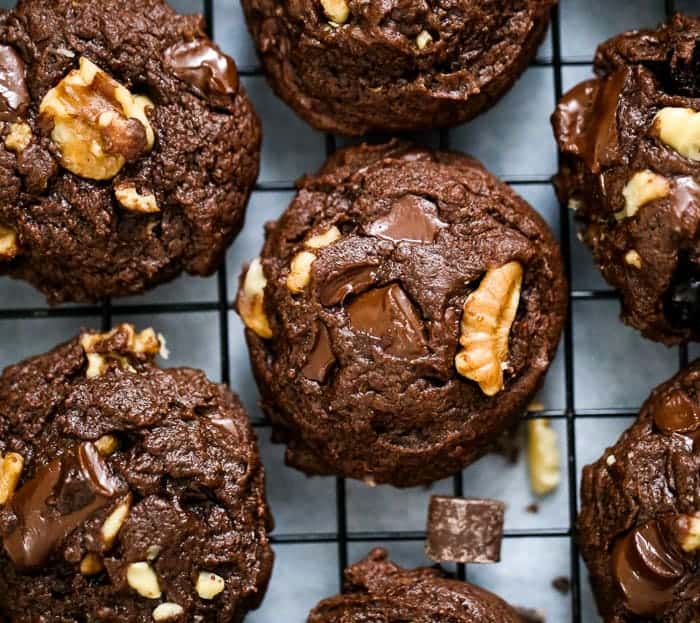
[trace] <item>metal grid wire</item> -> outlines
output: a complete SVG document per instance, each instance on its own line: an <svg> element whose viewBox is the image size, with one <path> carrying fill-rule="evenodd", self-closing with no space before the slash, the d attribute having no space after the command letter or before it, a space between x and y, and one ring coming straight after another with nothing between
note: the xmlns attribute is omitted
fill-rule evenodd
<svg viewBox="0 0 700 623"><path fill-rule="evenodd" d="M629 409L575 409L574 379L573 305L570 304L562 342L565 380L565 408L541 412L535 416L565 421L567 438L569 529L539 530L506 530L505 539L534 538L568 538L570 542L571 611L573 623L582 623L581 594L581 579L578 548L575 539L575 526L578 509L577 496L576 419L634 417L636 412ZM100 316L103 330L111 328L113 315L126 316L141 314L183 314L193 312L217 312L220 338L220 363L223 383L230 384L229 347L229 313L232 308L226 264L217 271L218 299L211 302L180 302L157 304L114 304L108 299L98 305L56 308L30 308L0 309L0 320L39 318L82 318ZM335 490L336 496L337 525L334 533L310 533L276 534L271 539L274 544L337 543L339 579L342 583L343 571L347 565L349 545L354 542L374 542L423 541L424 532L388 531L349 533L345 478L336 478ZM572 288L571 236L567 206L560 206L560 242L569 284L570 301L616 299L618 294L609 290L581 290ZM534 65L553 69L556 102L563 95L563 68L574 66L590 66L590 61L566 61L562 60L560 9L555 7L552 18L552 60L535 60ZM204 11L209 32L213 35L215 15L214 0L204 0ZM256 191L295 191L290 183L257 184ZM509 184L550 184L549 176L520 179L505 178ZM463 496L465 488L461 471L452 478L453 495ZM439 147L444 149L450 148L450 130L439 132ZM689 358L687 346L678 348L679 367L687 366ZM670 17L676 10L676 0L658 0L663 3L666 16ZM326 155L330 155L336 148L335 137L327 134L325 144ZM242 76L260 76L260 70L241 68ZM462 580L466 578L466 565L458 564L457 573ZM253 422L256 429L265 428L270 425L262 420Z"/></svg>

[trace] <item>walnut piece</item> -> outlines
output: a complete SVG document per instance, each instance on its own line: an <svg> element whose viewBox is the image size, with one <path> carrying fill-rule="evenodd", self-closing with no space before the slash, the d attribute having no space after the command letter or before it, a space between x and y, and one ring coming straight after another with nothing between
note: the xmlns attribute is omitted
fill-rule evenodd
<svg viewBox="0 0 700 623"><path fill-rule="evenodd" d="M99 556L93 553L88 553L82 560L80 564L80 573L85 576L91 576L99 574L104 568L103 563Z"/></svg>
<svg viewBox="0 0 700 623"><path fill-rule="evenodd" d="M624 257L626 264L627 264L641 270L642 266L642 258L636 250L632 249L627 252Z"/></svg>
<svg viewBox="0 0 700 623"><path fill-rule="evenodd" d="M145 598L150 599L159 599L162 595L157 575L148 562L136 562L128 565L126 572L126 577L128 585L140 595Z"/></svg>
<svg viewBox="0 0 700 623"><path fill-rule="evenodd" d="M132 324L121 324L106 333L86 333L81 336L80 343L86 354L88 365L86 372L86 378L97 378L106 372L109 361L116 361L124 371L135 372L126 355L132 355L136 357L153 357L159 353L161 349L160 341L153 328L148 328L137 334ZM123 349L118 352L105 352L103 345L118 334L122 334L124 341Z"/></svg>
<svg viewBox="0 0 700 623"><path fill-rule="evenodd" d="M314 249L320 249L329 246L341 238L341 231L335 226L333 226L321 234L309 238L303 243L307 248Z"/></svg>
<svg viewBox="0 0 700 623"><path fill-rule="evenodd" d="M640 208L648 203L655 200L664 198L670 194L671 190L669 181L664 177L657 174L649 170L646 170L635 173L623 190L623 195L625 199L625 208L614 215L619 220L634 217Z"/></svg>
<svg viewBox="0 0 700 623"><path fill-rule="evenodd" d="M102 456L107 456L113 454L116 450L118 446L118 441L114 436L110 435L104 435L94 442L95 447Z"/></svg>
<svg viewBox="0 0 700 623"><path fill-rule="evenodd" d="M129 514L131 507L131 497L129 496L119 504L106 519L101 528L101 534L104 545L108 549L112 547L119 533Z"/></svg>
<svg viewBox="0 0 700 623"><path fill-rule="evenodd" d="M431 35L428 31L424 30L419 33L419 34L416 38L416 44L419 50L422 50L429 44L434 40Z"/></svg>
<svg viewBox="0 0 700 623"><path fill-rule="evenodd" d="M195 589L200 598L207 600L211 600L222 592L225 587L225 580L220 576L211 572L201 571L198 576Z"/></svg>
<svg viewBox="0 0 700 623"><path fill-rule="evenodd" d="M12 498L16 489L23 470L24 462L24 458L19 454L12 452L8 452L4 457L0 454L0 506L7 504Z"/></svg>
<svg viewBox="0 0 700 623"><path fill-rule="evenodd" d="M653 124L653 130L658 136L660 141L685 157L693 161L700 161L700 112L689 108L667 107L662 109L656 114Z"/></svg>
<svg viewBox="0 0 700 623"><path fill-rule="evenodd" d="M18 241L16 232L10 228L0 224L0 261L11 261L18 255L19 251Z"/></svg>
<svg viewBox="0 0 700 623"><path fill-rule="evenodd" d="M697 551L700 547L700 513L696 513L691 515L683 515L679 517L676 523L680 537L681 546L684 551L689 553Z"/></svg>
<svg viewBox="0 0 700 623"><path fill-rule="evenodd" d="M60 151L62 165L74 174L88 179L101 180L113 179L127 162L135 160L152 149L155 139L154 131L147 117L147 111L155 106L146 96L134 96L125 88L85 57L80 57L79 69L72 71L53 89L47 93L40 105L41 118L53 124L51 138Z"/></svg>
<svg viewBox="0 0 700 623"><path fill-rule="evenodd" d="M320 0L325 14L328 19L335 24L340 25L344 24L347 20L350 13L348 4L346 0Z"/></svg>
<svg viewBox="0 0 700 623"><path fill-rule="evenodd" d="M272 331L267 317L264 310L264 291L267 284L260 259L256 258L251 263L247 271L238 301L238 311L246 327L264 339L272 338Z"/></svg>
<svg viewBox="0 0 700 623"><path fill-rule="evenodd" d="M160 212L160 208L158 207L155 194L147 192L141 195L133 184L125 184L115 187L115 195L120 204L128 211L143 213L156 213Z"/></svg>
<svg viewBox="0 0 700 623"><path fill-rule="evenodd" d="M316 255L309 251L301 251L295 255L291 262L290 268L290 272L287 279L287 288L294 293L300 293L308 286L310 279L311 268L316 259Z"/></svg>
<svg viewBox="0 0 700 623"><path fill-rule="evenodd" d="M509 334L518 308L523 274L522 266L517 262L510 262L501 267L487 271L478 288L466 299L461 326L460 344L463 348L456 357L455 362L458 373L463 376L478 383L483 393L491 397L503 389L503 366L507 359Z"/></svg>
<svg viewBox="0 0 700 623"><path fill-rule="evenodd" d="M530 480L533 492L537 495L544 496L556 489L561 480L560 465L560 456L556 432L552 429L549 421L545 419L534 419L528 421L528 457Z"/></svg>
<svg viewBox="0 0 700 623"><path fill-rule="evenodd" d="M181 617L185 612L182 606L178 604L170 602L165 602L155 608L152 614L153 620L157 622L165 621Z"/></svg>
<svg viewBox="0 0 700 623"><path fill-rule="evenodd" d="M17 122L10 125L10 131L8 135L5 139L4 144L7 149L19 154L25 150L31 142L32 136L32 131L29 125L24 122Z"/></svg>

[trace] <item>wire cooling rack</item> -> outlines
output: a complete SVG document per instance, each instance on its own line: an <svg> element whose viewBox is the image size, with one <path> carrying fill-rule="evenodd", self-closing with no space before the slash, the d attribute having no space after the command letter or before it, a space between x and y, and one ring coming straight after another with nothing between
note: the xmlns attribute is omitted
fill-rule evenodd
<svg viewBox="0 0 700 623"><path fill-rule="evenodd" d="M204 12L211 35L237 60L242 79L262 118L265 135L262 172L250 205L247 225L215 278L201 280L185 277L144 296L92 306L47 307L40 296L24 284L0 280L0 367L46 349L74 334L79 326L110 328L113 322L127 319L140 325L153 324L168 335L176 364L199 366L240 392L258 432L267 469L269 495L278 526L273 538L278 559L269 594L261 610L249 616L256 623L284 620L300 623L317 600L339 591L344 567L378 544L387 545L397 559L408 564L425 564L422 551L427 500L431 493L498 497L509 503L503 563L488 567L456 565L455 573L490 588L516 604L545 609L549 623L597 621L574 537L580 467L600 454L629 422L649 390L699 353L684 347L672 351L644 340L617 320L617 297L598 276L587 253L577 241L569 212L557 204L549 182L558 160L547 119L562 93L589 73L594 44L625 28L654 25L679 9L700 14L700 0L563 0L553 14L551 31L533 66L495 109L464 127L413 137L432 146L470 152L517 189L546 217L559 237L569 279L571 304L561 345L541 398L546 409L535 417L549 417L561 440L564 481L554 497L539 502L539 515L523 510L531 500L522 459L514 466L492 456L428 490L399 491L384 487L373 489L345 479L307 479L282 465L282 448L270 446L268 426L255 405L256 393L249 369L240 324L231 307L241 263L258 253L262 239L262 222L281 213L291 198L296 176L318 167L344 140L312 131L276 100L265 83L246 32L239 0L172 0L182 12ZM561 595L550 586L557 575L571 579L571 591ZM12 7L12 0L0 0L0 7Z"/></svg>

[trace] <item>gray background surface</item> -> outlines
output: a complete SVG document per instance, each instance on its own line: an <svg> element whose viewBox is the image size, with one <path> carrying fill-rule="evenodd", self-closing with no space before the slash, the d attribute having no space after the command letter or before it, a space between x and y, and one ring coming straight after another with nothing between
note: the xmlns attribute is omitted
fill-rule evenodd
<svg viewBox="0 0 700 623"><path fill-rule="evenodd" d="M268 494L276 519L277 563L267 599L261 609L248 617L253 623L302 622L318 600L339 591L338 563L346 556L353 562L375 545L388 545L395 559L410 566L425 563L422 539L428 497L435 492L450 493L456 489L451 479L428 488L401 491L386 487L371 489L357 482L337 483L335 479L308 479L283 465L283 449L269 443L269 430L263 425L238 317L220 302L232 300L242 263L259 254L263 223L280 215L290 200L293 181L304 172L318 168L325 158L326 138L308 127L273 95L260 73L238 0L214 0L214 37L237 61L245 85L263 121L265 136L260 180L249 207L246 228L230 250L224 272L207 280L185 277L145 295L97 307L69 306L49 311L42 297L26 284L0 279L0 367L43 351L74 335L82 325L97 328L110 321L129 320L142 327L152 325L167 336L172 355L168 364L201 367L214 379L228 381L241 395L257 427L268 476ZM571 392L567 396L565 356L561 348L540 397L559 434L562 457L571 449L571 464L563 460L564 482L556 493L540 502L539 514L524 510L534 500L529 491L523 457L514 465L497 456L488 457L463 472L464 495L499 498L507 501L507 533L501 565L467 567L467 577L517 604L544 609L549 623L575 620L598 622L582 570L582 618L574 619L572 595L561 595L550 586L554 577L571 575L569 484L579 478L566 472L596 459L631 421L625 414L638 408L652 386L676 372L679 352L648 342L618 322L618 303L613 297L582 298L587 290L607 291L587 251L576 239L574 222L564 224L570 231L573 293L570 384ZM478 156L494 172L509 180L561 234L560 210L548 180L557 168L557 155L548 120L556 100L556 49L550 32L535 62L513 89L492 111L449 133L449 146ZM622 29L656 24L665 17L665 0L560 0L561 81L565 89L591 74L589 63L598 42ZM201 1L178 0L172 3L185 12L202 11ZM378 532L400 532L407 538L387 543L375 538ZM700 14L700 0L680 0L676 7ZM418 138L432 146L440 143L436 132ZM337 516L337 494L348 511L345 518ZM319 542L301 542L312 534ZM0 0L0 6L13 6L13 1ZM700 349L693 347L690 356L700 355Z"/></svg>

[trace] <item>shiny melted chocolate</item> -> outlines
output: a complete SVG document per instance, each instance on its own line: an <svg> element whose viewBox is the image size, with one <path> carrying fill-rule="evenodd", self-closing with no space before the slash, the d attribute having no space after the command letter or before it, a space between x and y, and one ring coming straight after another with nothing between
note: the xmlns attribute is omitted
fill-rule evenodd
<svg viewBox="0 0 700 623"><path fill-rule="evenodd" d="M427 199L414 195L405 195L396 201L387 215L372 222L366 229L367 233L372 236L397 242L433 243L438 232L445 224L438 217L435 204Z"/></svg>
<svg viewBox="0 0 700 623"><path fill-rule="evenodd" d="M119 488L119 481L112 475L103 458L92 443L82 443L37 471L34 477L23 485L17 492L10 503L10 508L17 518L17 525L13 531L3 537L3 543L6 553L17 567L27 569L39 567L47 561L53 552L66 538L69 534L81 525L100 509L108 505L116 495Z"/></svg>
<svg viewBox="0 0 700 623"><path fill-rule="evenodd" d="M690 433L700 428L700 404L681 389L677 388L668 393L662 393L654 398L652 406L654 421L658 429L666 434L677 433Z"/></svg>
<svg viewBox="0 0 700 623"><path fill-rule="evenodd" d="M347 309L352 327L356 330L361 331L381 340L383 349L390 354L403 357L421 356L425 349L425 340L422 321L409 298L398 284L373 289L357 298Z"/></svg>
<svg viewBox="0 0 700 623"><path fill-rule="evenodd" d="M669 604L673 602L678 585L686 574L684 558L673 543L668 525L662 521L651 521L632 530L615 544L612 557L612 572L624 596L626 607L632 612L640 616L655 616L663 613Z"/></svg>
<svg viewBox="0 0 700 623"><path fill-rule="evenodd" d="M627 78L627 71L622 69L604 79L587 81L577 86L564 96L557 109L557 122L565 150L581 157L593 173L600 173L603 167L610 165L619 157L617 118L618 102Z"/></svg>
<svg viewBox="0 0 700 623"><path fill-rule="evenodd" d="M376 267L371 265L363 264L346 266L342 271L328 279L324 284L320 293L320 297L321 303L325 306L333 306L343 303L347 297L353 294L359 294L363 292L373 285L376 275Z"/></svg>
<svg viewBox="0 0 700 623"><path fill-rule="evenodd" d="M234 62L229 56L225 55L215 43L208 39L197 39L190 41L178 43L165 50L164 57L166 66L181 80L188 83L206 95L218 95L231 96L237 93L239 84L237 71Z"/></svg>
<svg viewBox="0 0 700 623"><path fill-rule="evenodd" d="M10 121L15 120L25 112L29 105L29 94L26 86L25 77L26 71L24 62L15 50L11 46L0 45L0 121Z"/></svg>
<svg viewBox="0 0 700 623"><path fill-rule="evenodd" d="M307 378L318 382L323 383L336 360L331 347L330 335L325 324L317 320L316 325L317 331L315 344L302 371L303 376Z"/></svg>

